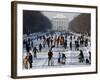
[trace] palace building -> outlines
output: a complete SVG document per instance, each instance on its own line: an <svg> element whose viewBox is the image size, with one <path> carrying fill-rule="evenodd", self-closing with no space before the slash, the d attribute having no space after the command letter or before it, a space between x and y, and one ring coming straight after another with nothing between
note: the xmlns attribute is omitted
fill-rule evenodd
<svg viewBox="0 0 100 80"><path fill-rule="evenodd" d="M59 14L58 14L52 18L52 22L53 30L56 31L67 31L68 29L68 20L66 16Z"/></svg>

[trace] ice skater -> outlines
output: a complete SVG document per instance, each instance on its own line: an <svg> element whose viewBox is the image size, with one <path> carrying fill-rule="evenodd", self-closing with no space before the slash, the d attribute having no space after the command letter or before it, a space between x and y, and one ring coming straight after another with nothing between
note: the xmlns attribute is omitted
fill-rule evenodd
<svg viewBox="0 0 100 80"><path fill-rule="evenodd" d="M60 36L58 36L57 41L57 47L58 47L60 40Z"/></svg>
<svg viewBox="0 0 100 80"><path fill-rule="evenodd" d="M49 50L48 55L48 65L49 67L51 63L51 67L53 65L52 62L53 52L50 51L52 50Z"/></svg>
<svg viewBox="0 0 100 80"><path fill-rule="evenodd" d="M46 39L44 35L43 37L43 47L45 48L46 43Z"/></svg>
<svg viewBox="0 0 100 80"><path fill-rule="evenodd" d="M25 56L24 61L23 59L25 69L28 69L29 67L29 56Z"/></svg>
<svg viewBox="0 0 100 80"><path fill-rule="evenodd" d="M64 38L65 37L61 36L60 41L60 45L63 45L64 43Z"/></svg>
<svg viewBox="0 0 100 80"><path fill-rule="evenodd" d="M29 38L27 42L26 40L26 50L28 54L31 49L30 44L30 40Z"/></svg>
<svg viewBox="0 0 100 80"><path fill-rule="evenodd" d="M61 63L64 64L66 63L66 56L63 52L62 55L62 59Z"/></svg>
<svg viewBox="0 0 100 80"><path fill-rule="evenodd" d="M88 39L86 39L85 42L85 47L89 46L88 45Z"/></svg>
<svg viewBox="0 0 100 80"><path fill-rule="evenodd" d="M72 50L72 42L70 40L70 50Z"/></svg>
<svg viewBox="0 0 100 80"><path fill-rule="evenodd" d="M78 40L75 40L75 50L79 50L79 44Z"/></svg>
<svg viewBox="0 0 100 80"><path fill-rule="evenodd" d="M51 37L50 41L51 43L51 47L53 44L53 37Z"/></svg>
<svg viewBox="0 0 100 80"><path fill-rule="evenodd" d="M42 49L42 45L40 44L39 44L39 49L40 53Z"/></svg>
<svg viewBox="0 0 100 80"><path fill-rule="evenodd" d="M65 40L64 45L65 50L67 47L67 40Z"/></svg>
<svg viewBox="0 0 100 80"><path fill-rule="evenodd" d="M33 48L34 58L37 58L37 54L38 50L36 47Z"/></svg>
<svg viewBox="0 0 100 80"><path fill-rule="evenodd" d="M80 50L79 58L79 62L83 62L84 60L84 55L82 50Z"/></svg>
<svg viewBox="0 0 100 80"><path fill-rule="evenodd" d="M33 54L29 53L29 60L30 68L32 68L33 58L32 59L32 55Z"/></svg>
<svg viewBox="0 0 100 80"><path fill-rule="evenodd" d="M31 39L31 50L33 47L33 41Z"/></svg>
<svg viewBox="0 0 100 80"><path fill-rule="evenodd" d="M86 60L86 64L91 64L91 52L89 50L88 54L89 52L89 56Z"/></svg>
<svg viewBox="0 0 100 80"><path fill-rule="evenodd" d="M47 44L49 48L50 46L50 37L47 38Z"/></svg>
<svg viewBox="0 0 100 80"><path fill-rule="evenodd" d="M58 63L62 62L61 61L61 53L59 51L58 56Z"/></svg>

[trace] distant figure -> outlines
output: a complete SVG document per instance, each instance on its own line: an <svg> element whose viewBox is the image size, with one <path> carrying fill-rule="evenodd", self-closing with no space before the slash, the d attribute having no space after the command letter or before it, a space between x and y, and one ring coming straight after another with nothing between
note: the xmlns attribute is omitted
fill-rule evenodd
<svg viewBox="0 0 100 80"><path fill-rule="evenodd" d="M91 52L89 50L89 59L91 62Z"/></svg>
<svg viewBox="0 0 100 80"><path fill-rule="evenodd" d="M64 45L65 50L67 47L67 40L65 40Z"/></svg>
<svg viewBox="0 0 100 80"><path fill-rule="evenodd" d="M90 63L88 59L86 59L86 64L90 64Z"/></svg>
<svg viewBox="0 0 100 80"><path fill-rule="evenodd" d="M65 37L61 36L60 41L60 45L63 45L64 43L64 38Z"/></svg>
<svg viewBox="0 0 100 80"><path fill-rule="evenodd" d="M29 54L30 48L31 50L30 44L30 40L29 38L27 42L26 40L26 50Z"/></svg>
<svg viewBox="0 0 100 80"><path fill-rule="evenodd" d="M81 36L80 42L80 46L83 46L84 42L83 36L82 38Z"/></svg>
<svg viewBox="0 0 100 80"><path fill-rule="evenodd" d="M33 49L34 54L34 58L37 58L37 54L38 50L35 46Z"/></svg>
<svg viewBox="0 0 100 80"><path fill-rule="evenodd" d="M61 61L61 53L59 51L58 58L58 63L62 62Z"/></svg>
<svg viewBox="0 0 100 80"><path fill-rule="evenodd" d="M38 42L38 37L39 39L38 34L36 38Z"/></svg>
<svg viewBox="0 0 100 80"><path fill-rule="evenodd" d="M79 44L78 40L75 40L75 50L79 50Z"/></svg>
<svg viewBox="0 0 100 80"><path fill-rule="evenodd" d="M77 41L75 39L75 50L77 50Z"/></svg>
<svg viewBox="0 0 100 80"><path fill-rule="evenodd" d="M70 37L70 40L72 40L72 34Z"/></svg>
<svg viewBox="0 0 100 80"><path fill-rule="evenodd" d="M47 44L49 48L50 46L50 37L47 38Z"/></svg>
<svg viewBox="0 0 100 80"><path fill-rule="evenodd" d="M46 39L44 35L43 37L43 47L45 48L46 43Z"/></svg>
<svg viewBox="0 0 100 80"><path fill-rule="evenodd" d="M89 62L91 65L91 52L89 50Z"/></svg>
<svg viewBox="0 0 100 80"><path fill-rule="evenodd" d="M83 62L84 61L84 57L83 52L84 51L80 50L79 58L79 62Z"/></svg>
<svg viewBox="0 0 100 80"><path fill-rule="evenodd" d="M31 41L31 50L33 47L33 41Z"/></svg>
<svg viewBox="0 0 100 80"><path fill-rule="evenodd" d="M66 56L63 52L62 54L62 64L65 64L66 62Z"/></svg>
<svg viewBox="0 0 100 80"><path fill-rule="evenodd" d="M44 39L43 42L43 47L45 48L46 43L46 39Z"/></svg>
<svg viewBox="0 0 100 80"><path fill-rule="evenodd" d="M33 54L29 53L29 60L30 68L32 68L33 58L32 59L32 55Z"/></svg>
<svg viewBox="0 0 100 80"><path fill-rule="evenodd" d="M48 66L50 66L50 63L52 67L52 62L53 52L52 54L51 50L49 50L48 55Z"/></svg>
<svg viewBox="0 0 100 80"><path fill-rule="evenodd" d="M57 39L57 47L58 47L60 39L60 35Z"/></svg>
<svg viewBox="0 0 100 80"><path fill-rule="evenodd" d="M85 47L89 46L88 45L88 39L86 39L85 42Z"/></svg>
<svg viewBox="0 0 100 80"><path fill-rule="evenodd" d="M51 47L53 44L53 37L52 36L50 41L51 43Z"/></svg>
<svg viewBox="0 0 100 80"><path fill-rule="evenodd" d="M40 44L39 44L39 49L40 53L42 49L42 45Z"/></svg>
<svg viewBox="0 0 100 80"><path fill-rule="evenodd" d="M58 44L57 43L57 36L55 36L54 41L54 45Z"/></svg>
<svg viewBox="0 0 100 80"><path fill-rule="evenodd" d="M42 36L39 37L41 41L42 37Z"/></svg>
<svg viewBox="0 0 100 80"><path fill-rule="evenodd" d="M70 40L70 50L72 50L72 42Z"/></svg>
<svg viewBox="0 0 100 80"><path fill-rule="evenodd" d="M26 40L24 38L23 43L23 48L26 48Z"/></svg>

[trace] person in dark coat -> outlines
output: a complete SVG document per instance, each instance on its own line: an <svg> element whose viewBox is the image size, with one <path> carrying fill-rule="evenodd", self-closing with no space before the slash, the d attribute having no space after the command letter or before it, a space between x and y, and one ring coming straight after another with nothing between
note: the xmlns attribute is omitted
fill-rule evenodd
<svg viewBox="0 0 100 80"><path fill-rule="evenodd" d="M51 43L51 47L53 44L53 37L52 36L50 41Z"/></svg>
<svg viewBox="0 0 100 80"><path fill-rule="evenodd" d="M23 43L23 48L26 48L26 40L24 38Z"/></svg>
<svg viewBox="0 0 100 80"><path fill-rule="evenodd" d="M89 59L86 58L86 64L90 64Z"/></svg>
<svg viewBox="0 0 100 80"><path fill-rule="evenodd" d="M61 53L59 51L58 58L58 63L62 62L61 61Z"/></svg>
<svg viewBox="0 0 100 80"><path fill-rule="evenodd" d="M76 50L79 50L79 45L80 47L79 42L80 41L76 40L76 45L75 43L76 47Z"/></svg>
<svg viewBox="0 0 100 80"><path fill-rule="evenodd" d="M48 55L48 65L49 67L51 63L52 66L52 62L53 52L52 54L51 50L49 50Z"/></svg>
<svg viewBox="0 0 100 80"><path fill-rule="evenodd" d="M77 50L77 41L75 39L75 50Z"/></svg>
<svg viewBox="0 0 100 80"><path fill-rule="evenodd" d="M67 40L65 40L64 45L65 50L67 47Z"/></svg>
<svg viewBox="0 0 100 80"><path fill-rule="evenodd" d="M62 54L62 64L65 64L66 62L66 56L63 52Z"/></svg>
<svg viewBox="0 0 100 80"><path fill-rule="evenodd" d="M42 49L42 45L40 44L39 44L39 49L40 53Z"/></svg>
<svg viewBox="0 0 100 80"><path fill-rule="evenodd" d="M84 60L84 55L82 50L80 50L79 58L79 62L83 62Z"/></svg>
<svg viewBox="0 0 100 80"><path fill-rule="evenodd" d="M85 47L89 46L88 45L88 39L86 39L85 42Z"/></svg>
<svg viewBox="0 0 100 80"><path fill-rule="evenodd" d="M91 65L91 52L89 50L89 62Z"/></svg>
<svg viewBox="0 0 100 80"><path fill-rule="evenodd" d="M28 54L31 49L30 44L30 40L29 38L27 42L26 40L26 50Z"/></svg>
<svg viewBox="0 0 100 80"><path fill-rule="evenodd" d="M70 50L72 50L72 42L70 42Z"/></svg>
<svg viewBox="0 0 100 80"><path fill-rule="evenodd" d="M33 58L32 59L32 55L33 54L29 53L29 60L30 68L32 68Z"/></svg>
<svg viewBox="0 0 100 80"><path fill-rule="evenodd" d="M38 50L35 46L33 49L34 54L34 58L37 58L37 54Z"/></svg>
<svg viewBox="0 0 100 80"><path fill-rule="evenodd" d="M41 41L42 37L42 36L39 37Z"/></svg>
<svg viewBox="0 0 100 80"><path fill-rule="evenodd" d="M72 34L70 37L70 40L72 40Z"/></svg>
<svg viewBox="0 0 100 80"><path fill-rule="evenodd" d="M89 50L89 59L91 62L91 52Z"/></svg>
<svg viewBox="0 0 100 80"><path fill-rule="evenodd" d="M49 48L50 46L50 37L47 38L47 44Z"/></svg>
<svg viewBox="0 0 100 80"><path fill-rule="evenodd" d="M27 41L26 44L26 51L29 52L30 51L30 47Z"/></svg>

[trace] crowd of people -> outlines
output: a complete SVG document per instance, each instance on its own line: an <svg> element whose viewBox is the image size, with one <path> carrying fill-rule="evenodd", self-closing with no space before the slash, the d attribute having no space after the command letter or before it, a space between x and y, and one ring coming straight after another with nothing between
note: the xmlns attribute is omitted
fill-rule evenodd
<svg viewBox="0 0 100 80"><path fill-rule="evenodd" d="M42 52L43 49L45 49L48 54L47 53L48 57L48 66L53 65L54 65L52 58L53 56L53 48L62 48L66 50L71 50L80 51L78 58L79 59L79 63L81 63L85 61L84 55L82 49L81 51L80 47L86 47L91 46L90 42L91 43L89 36L87 35L80 34L80 35L69 33L71 34L67 33L57 32L55 33L49 33L41 36L37 35L35 36L37 36L36 39L33 40L32 38L24 39L23 42L23 46L26 51L27 54L24 59L25 68L29 68L28 67L32 68L33 58L37 58L39 54L36 53ZM66 62L66 54L62 53L58 51L58 63L63 64L67 63ZM91 61L91 53L90 51L86 54L89 54L89 58L86 59L86 63L90 63ZM29 64L28 65L28 66L25 65Z"/></svg>

